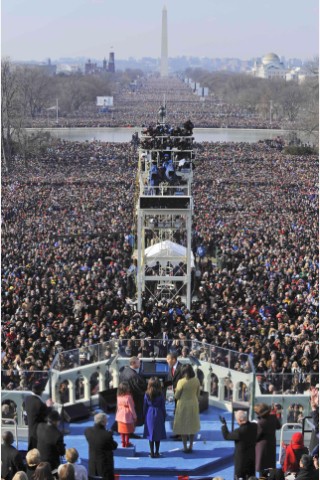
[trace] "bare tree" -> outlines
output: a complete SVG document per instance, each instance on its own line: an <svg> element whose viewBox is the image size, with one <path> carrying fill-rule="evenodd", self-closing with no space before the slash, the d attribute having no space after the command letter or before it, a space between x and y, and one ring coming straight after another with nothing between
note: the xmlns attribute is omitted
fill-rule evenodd
<svg viewBox="0 0 320 480"><path fill-rule="evenodd" d="M311 61L306 65L306 69L309 75L302 84L305 98L304 107L301 113L300 124L300 129L313 143L318 144L319 142L319 58L317 57L312 61Z"/></svg>
<svg viewBox="0 0 320 480"><path fill-rule="evenodd" d="M12 67L11 61L7 58L2 60L1 67L1 130L2 152L2 160L5 171L9 171L13 165L15 150L15 136L21 128L22 111L19 99L19 86L16 73Z"/></svg>
<svg viewBox="0 0 320 480"><path fill-rule="evenodd" d="M25 113L27 117L35 118L37 114L41 113L43 109L49 105L52 95L52 78L36 67L20 67L17 71L18 81L20 89L21 100Z"/></svg>

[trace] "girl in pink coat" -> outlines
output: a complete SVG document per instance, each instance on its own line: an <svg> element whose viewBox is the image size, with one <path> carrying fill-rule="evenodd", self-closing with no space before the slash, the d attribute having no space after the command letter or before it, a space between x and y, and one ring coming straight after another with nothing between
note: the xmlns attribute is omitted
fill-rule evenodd
<svg viewBox="0 0 320 480"><path fill-rule="evenodd" d="M117 396L117 410L115 419L118 423L118 431L121 436L122 443L122 447L128 447L133 446L129 441L129 435L134 432L136 420L137 420L133 399L127 382L121 382L118 387Z"/></svg>

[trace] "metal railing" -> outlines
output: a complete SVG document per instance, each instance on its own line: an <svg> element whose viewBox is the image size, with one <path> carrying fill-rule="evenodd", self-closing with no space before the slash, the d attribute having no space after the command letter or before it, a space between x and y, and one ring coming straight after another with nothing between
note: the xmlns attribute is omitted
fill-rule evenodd
<svg viewBox="0 0 320 480"><path fill-rule="evenodd" d="M94 363L108 359L112 356L117 355L124 357L139 356L145 358L164 358L168 353L173 352L186 357L191 356L218 366L225 367L229 369L238 369L245 373L254 373L254 366L251 357L246 354L211 345L207 343L196 340L174 339L151 339L142 332L143 338L137 338L125 339L117 338L107 342L58 353L53 362L51 368L60 371Z"/></svg>

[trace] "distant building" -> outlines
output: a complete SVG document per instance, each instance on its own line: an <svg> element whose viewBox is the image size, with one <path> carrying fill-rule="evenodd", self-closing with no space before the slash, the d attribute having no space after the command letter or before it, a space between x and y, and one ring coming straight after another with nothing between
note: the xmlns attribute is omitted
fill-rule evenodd
<svg viewBox="0 0 320 480"><path fill-rule="evenodd" d="M90 75L94 74L99 73L99 70L96 63L92 63L90 59L89 59L87 63L85 65L85 75Z"/></svg>
<svg viewBox="0 0 320 480"><path fill-rule="evenodd" d="M102 63L102 67L97 65L97 63L92 63L90 59L85 64L85 66L84 71L85 75L100 74L100 73L109 72L114 73L115 71L115 56L114 52L110 52L109 56L109 60L108 64L106 58L104 58Z"/></svg>
<svg viewBox="0 0 320 480"><path fill-rule="evenodd" d="M288 70L280 60L280 58L274 53L269 53L260 60L256 60L252 69L251 73L255 76L260 78L271 79L277 78L285 80Z"/></svg>
<svg viewBox="0 0 320 480"><path fill-rule="evenodd" d="M288 71L286 75L286 80L291 81L297 81L298 83L302 83L307 79L305 78L316 77L319 75L317 73L313 72L302 67L296 67L289 70Z"/></svg>
<svg viewBox="0 0 320 480"><path fill-rule="evenodd" d="M115 56L114 52L110 52L109 55L108 71L112 73L116 72L115 71Z"/></svg>
<svg viewBox="0 0 320 480"><path fill-rule="evenodd" d="M58 63L56 73L59 74L70 75L74 74L78 74L82 73L80 66L76 64L60 63Z"/></svg>

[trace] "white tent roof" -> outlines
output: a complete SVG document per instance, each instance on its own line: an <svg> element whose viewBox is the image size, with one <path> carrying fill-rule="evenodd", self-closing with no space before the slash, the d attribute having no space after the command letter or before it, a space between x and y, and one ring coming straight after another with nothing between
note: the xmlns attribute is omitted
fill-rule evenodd
<svg viewBox="0 0 320 480"><path fill-rule="evenodd" d="M182 260L185 264L187 261L187 250L185 246L166 240L155 244L145 249L145 263L152 267L158 261L162 264L161 259L166 261L170 261L174 265L178 265ZM194 268L194 256L191 250L191 267ZM134 253L134 258L137 258L137 249Z"/></svg>

